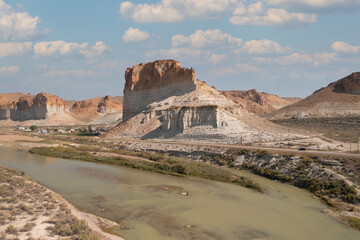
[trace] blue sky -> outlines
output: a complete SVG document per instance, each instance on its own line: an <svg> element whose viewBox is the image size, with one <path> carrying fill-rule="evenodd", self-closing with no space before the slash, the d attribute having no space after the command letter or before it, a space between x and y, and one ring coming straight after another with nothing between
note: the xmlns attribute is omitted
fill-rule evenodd
<svg viewBox="0 0 360 240"><path fill-rule="evenodd" d="M122 95L125 69L139 63L169 58L179 60L184 67L193 67L199 79L220 90L246 90L254 88L281 96L297 96L304 97L329 83L360 69L360 0L256 0L252 1L234 0L157 0L153 1L133 0L128 1L64 0L53 1L45 0L0 0L0 92L23 92L37 93L42 91L57 95L65 99L82 99L106 95Z"/></svg>

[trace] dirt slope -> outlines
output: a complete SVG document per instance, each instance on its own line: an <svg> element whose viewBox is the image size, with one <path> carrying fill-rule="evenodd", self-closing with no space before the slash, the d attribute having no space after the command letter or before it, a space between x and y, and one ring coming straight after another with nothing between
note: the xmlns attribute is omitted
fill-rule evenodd
<svg viewBox="0 0 360 240"><path fill-rule="evenodd" d="M276 95L271 94L264 92L259 92L255 89L251 89L253 90L245 91L236 90L226 91L221 91L222 94L236 103L240 104L246 108L249 111L259 116L270 113L276 110L284 107L294 103L302 99L300 98L281 98Z"/></svg>
<svg viewBox="0 0 360 240"><path fill-rule="evenodd" d="M360 116L360 71L349 75L335 82L330 83L327 87L322 88L316 91L311 95L304 99L296 103L283 108L265 116L268 118L276 119L296 117L335 117Z"/></svg>

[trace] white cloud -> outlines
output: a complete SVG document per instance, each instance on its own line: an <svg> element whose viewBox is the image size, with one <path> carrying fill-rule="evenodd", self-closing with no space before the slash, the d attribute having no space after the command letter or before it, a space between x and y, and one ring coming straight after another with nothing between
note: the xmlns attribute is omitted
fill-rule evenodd
<svg viewBox="0 0 360 240"><path fill-rule="evenodd" d="M237 63L239 64L235 64L236 69L242 72L248 73L249 72L255 72L259 70L258 68L252 65L245 63Z"/></svg>
<svg viewBox="0 0 360 240"><path fill-rule="evenodd" d="M191 18L204 19L211 19L226 15L238 2L238 0L181 0L183 1L175 0L162 0L155 4L135 4L129 1L123 2L120 5L120 12L123 17L130 18L137 22L143 23L158 22L176 22Z"/></svg>
<svg viewBox="0 0 360 240"><path fill-rule="evenodd" d="M231 66L222 67L213 69L210 71L214 74L220 76L229 75L233 75L241 73L251 73L255 72L260 71L260 69L250 64L246 63L238 63Z"/></svg>
<svg viewBox="0 0 360 240"><path fill-rule="evenodd" d="M219 63L225 61L227 57L225 54L220 55L216 54L212 54L209 59L208 61L209 63L214 65Z"/></svg>
<svg viewBox="0 0 360 240"><path fill-rule="evenodd" d="M30 42L0 42L0 57L4 57L23 54L32 50L32 45L34 45Z"/></svg>
<svg viewBox="0 0 360 240"><path fill-rule="evenodd" d="M234 16L230 18L230 22L235 25L254 25L273 26L292 27L296 27L305 26L310 23L313 23L317 21L316 14L299 13L295 13L289 12L284 9L280 9L272 8L266 9L264 5L260 2L257 3L248 5L248 6L241 4L233 11Z"/></svg>
<svg viewBox="0 0 360 240"><path fill-rule="evenodd" d="M281 65L286 66L290 65L309 64L314 66L318 66L318 65L336 61L337 59L336 53L329 53L323 52L325 53L320 53L309 55L311 54L307 54L293 53L289 55L285 56L281 56L273 58L268 58L260 57L254 59L258 62L258 63L270 65Z"/></svg>
<svg viewBox="0 0 360 240"><path fill-rule="evenodd" d="M102 63L97 65L96 67L102 69L108 69L119 68L121 64L119 61L115 60L108 60Z"/></svg>
<svg viewBox="0 0 360 240"><path fill-rule="evenodd" d="M51 71L43 75L46 77L60 77L69 76L73 76L81 78L82 77L86 77L94 75L94 73L93 71L77 70L63 70L59 71Z"/></svg>
<svg viewBox="0 0 360 240"><path fill-rule="evenodd" d="M360 1L358 0L266 0L267 3L276 6L286 7L286 8L312 11L313 12L317 10L328 10L337 11L347 9L359 8L360 6Z"/></svg>
<svg viewBox="0 0 360 240"><path fill-rule="evenodd" d="M150 35L148 32L139 30L138 28L134 28L130 27L125 33L122 37L123 41L127 43L130 42L135 42L144 41L148 39L149 39Z"/></svg>
<svg viewBox="0 0 360 240"><path fill-rule="evenodd" d="M0 0L0 36L5 40L18 40L31 39L43 33L38 29L38 25L40 21L39 16L33 17L27 12L21 12L17 11L7 4L2 0Z"/></svg>
<svg viewBox="0 0 360 240"><path fill-rule="evenodd" d="M40 69L45 69L49 66L46 64L42 64L37 67Z"/></svg>
<svg viewBox="0 0 360 240"><path fill-rule="evenodd" d="M20 69L20 67L18 66L11 66L9 67L4 67L0 68L0 73L12 73L10 74L18 72Z"/></svg>
<svg viewBox="0 0 360 240"><path fill-rule="evenodd" d="M97 41L95 45L90 48L80 49L80 53L84 55L86 58L90 58L97 57L103 54L103 53L110 52L112 51L110 47L109 47L104 43L101 41Z"/></svg>
<svg viewBox="0 0 360 240"><path fill-rule="evenodd" d="M209 58L210 54L210 52L208 51L204 51L199 49L181 48L173 48L171 49L166 49L156 50L150 51L145 54L146 56L147 57L159 59L173 58L176 59L187 57L200 57Z"/></svg>
<svg viewBox="0 0 360 240"><path fill-rule="evenodd" d="M226 33L224 33L218 29L213 30L208 30L204 31L202 30L198 30L194 33L187 37L182 35L174 35L172 38L172 46L177 47L187 45L197 48L201 48L209 46L212 47L219 46L217 47L240 46L242 42L242 38L236 38Z"/></svg>
<svg viewBox="0 0 360 240"><path fill-rule="evenodd" d="M331 47L332 47L333 50L337 52L348 53L357 54L360 50L360 46L353 46L342 41L337 41L333 43Z"/></svg>
<svg viewBox="0 0 360 240"><path fill-rule="evenodd" d="M60 41L39 42L35 44L34 49L35 56L64 56L72 54L77 53L83 54L85 57L90 58L98 56L106 52L112 50L102 42L97 42L95 46L90 47L88 43L86 42L79 44L80 43L67 42L58 40Z"/></svg>
<svg viewBox="0 0 360 240"><path fill-rule="evenodd" d="M240 54L243 52L245 52L249 54L266 54L273 53L280 54L289 53L291 50L291 48L286 46L286 47L282 46L278 43L271 40L265 39L261 40L253 40L245 42L243 46L240 48L235 50L234 53L236 54Z"/></svg>

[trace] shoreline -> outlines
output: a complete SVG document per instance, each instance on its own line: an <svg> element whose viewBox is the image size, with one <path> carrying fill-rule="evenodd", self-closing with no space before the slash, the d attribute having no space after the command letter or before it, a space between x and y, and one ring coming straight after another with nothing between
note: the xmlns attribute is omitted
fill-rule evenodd
<svg viewBox="0 0 360 240"><path fill-rule="evenodd" d="M355 211L350 211L347 206L346 210L343 206L341 209L337 209L329 208L323 210L322 213L338 221L347 226L352 227L355 229L360 230L355 223L355 227L348 218L349 217L354 217L354 216L359 219L360 215L358 209L359 205L355 205ZM46 141L46 140L34 138L36 139L36 143L24 142L21 143L23 144L17 144L20 142L15 142L15 144L9 144L18 149L25 150L25 151L35 146L39 146L38 142L42 144L39 145L50 146L59 146L64 143L64 142L60 140L55 140L59 143L54 144L53 139L49 140L52 142L51 145L45 143L40 141ZM69 143L67 140L67 144L69 144L73 146L79 146L83 144L77 144L76 141L73 143ZM320 198L315 195L313 195L314 198L318 198L319 199ZM98 140L93 139L94 144ZM28 136L23 136L28 138L30 137ZM307 190L307 191L311 193L312 192ZM322 200L321 197L320 200ZM1 145L1 140L0 143Z"/></svg>
<svg viewBox="0 0 360 240"><path fill-rule="evenodd" d="M71 213L72 214L76 217L81 220L85 220L88 226L93 230L99 233L105 237L106 237L106 240L125 240L125 239L119 236L110 233L105 231L104 228L109 229L115 228L121 226L117 223L112 221L93 214L81 211L69 202L61 195L55 192L48 188L46 188L50 191L63 203L68 207ZM43 186L38 183L40 186Z"/></svg>
<svg viewBox="0 0 360 240"><path fill-rule="evenodd" d="M94 215L89 213L82 212L69 202L61 195L42 185L37 182L18 170L0 165L0 190L1 194L0 199L0 239L44 239L53 240L65 238L76 239L109 240L125 240L124 238L110 233L110 229L122 228L119 224L109 220Z"/></svg>

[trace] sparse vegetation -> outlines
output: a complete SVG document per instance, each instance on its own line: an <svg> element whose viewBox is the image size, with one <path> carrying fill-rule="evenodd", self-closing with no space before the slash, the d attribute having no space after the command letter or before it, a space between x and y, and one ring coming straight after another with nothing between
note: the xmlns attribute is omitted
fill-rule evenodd
<svg viewBox="0 0 360 240"><path fill-rule="evenodd" d="M360 230L360 219L355 217L347 217L346 221L347 219L347 221L352 227L357 229Z"/></svg>
<svg viewBox="0 0 360 240"><path fill-rule="evenodd" d="M165 174L183 177L189 176L236 184L242 186L253 189L259 192L265 192L258 184L247 178L241 177L232 173L226 169L205 163L182 158L173 157L162 154L147 152L134 152L123 150L113 150L112 153L118 153L120 156L100 156L89 153L89 151L106 151L106 150L83 147L75 148L53 147L41 147L29 149L31 153L33 153L48 156L64 158L81 160L108 164L121 166ZM132 158L127 158L126 155L139 157L138 159Z"/></svg>
<svg viewBox="0 0 360 240"><path fill-rule="evenodd" d="M104 239L102 236L91 230L85 222L79 220L72 215L65 204L60 204L60 201L55 198L53 193L24 176L22 172L0 166L0 226L3 231L0 235L0 239L34 239L32 236L40 234L32 230L39 224L51 224L47 232L39 233L43 236L41 239L47 239L48 236L64 239L93 240ZM48 217L48 223L40 222L34 222L40 217ZM23 225L19 225L20 221ZM35 239L39 239L38 235Z"/></svg>
<svg viewBox="0 0 360 240"><path fill-rule="evenodd" d="M344 142L348 142L357 143L358 141L360 130L360 118L354 117L339 117L335 118L318 118L296 119L291 119L273 120L274 123L282 125L289 127L303 129L311 132L322 133L325 137Z"/></svg>

